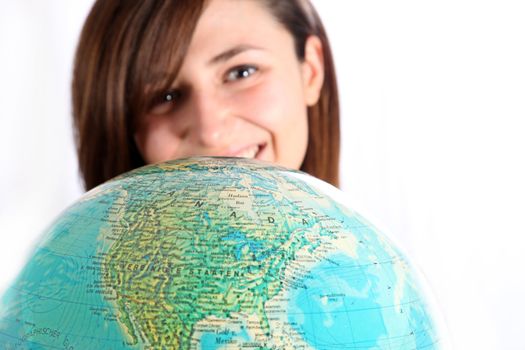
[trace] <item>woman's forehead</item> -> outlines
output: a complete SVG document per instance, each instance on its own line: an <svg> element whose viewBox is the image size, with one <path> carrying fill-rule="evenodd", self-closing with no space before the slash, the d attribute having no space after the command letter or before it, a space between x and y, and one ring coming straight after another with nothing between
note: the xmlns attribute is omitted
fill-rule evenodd
<svg viewBox="0 0 525 350"><path fill-rule="evenodd" d="M224 51L225 47L233 48L239 46L254 46L263 49L270 49L281 44L280 40L287 36L284 40L289 44L292 39L285 28L274 18L269 10L264 6L262 1L250 0L212 0L205 9L197 24L188 52L189 55L200 54L209 55L217 55Z"/></svg>
<svg viewBox="0 0 525 350"><path fill-rule="evenodd" d="M227 62L231 58L239 54L248 53L250 58L265 58L266 62L286 61L294 57L294 40L291 34L275 17L263 0L210 0L206 5L196 24L188 46L182 58L174 56L175 62L181 58L180 64L160 65L149 65L147 77L141 84L140 91L164 89L165 85L172 85L171 79L166 80L166 77L171 76L176 80L187 72L197 72L204 68L213 67L215 63ZM176 37L170 44L170 40L162 40L166 52L177 49L177 41ZM176 47L169 47L165 45L174 45Z"/></svg>

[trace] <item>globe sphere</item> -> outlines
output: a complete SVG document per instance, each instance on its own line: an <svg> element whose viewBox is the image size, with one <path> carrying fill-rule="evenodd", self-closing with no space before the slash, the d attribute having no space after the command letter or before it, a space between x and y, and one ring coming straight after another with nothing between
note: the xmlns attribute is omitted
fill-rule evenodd
<svg viewBox="0 0 525 350"><path fill-rule="evenodd" d="M406 259L388 238L355 211L338 200L343 195L338 190L304 173L251 160L235 158L189 158L144 167L122 175L90 191L64 212L47 230L18 278L2 298L0 313L0 343L3 349L380 349L396 350L440 348L440 340L431 309L415 272Z"/></svg>

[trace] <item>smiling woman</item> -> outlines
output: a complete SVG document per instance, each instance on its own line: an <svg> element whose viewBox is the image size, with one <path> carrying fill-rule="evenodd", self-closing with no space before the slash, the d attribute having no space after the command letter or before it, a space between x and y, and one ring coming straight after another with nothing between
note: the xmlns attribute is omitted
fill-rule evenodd
<svg viewBox="0 0 525 350"><path fill-rule="evenodd" d="M327 37L318 16L309 2L302 0L265 0L155 1L135 2L108 0L96 2L84 26L76 55L73 86L73 105L80 167L87 190L119 174L145 164L198 155L254 158L305 171L337 186L339 169L339 111L335 71Z"/></svg>

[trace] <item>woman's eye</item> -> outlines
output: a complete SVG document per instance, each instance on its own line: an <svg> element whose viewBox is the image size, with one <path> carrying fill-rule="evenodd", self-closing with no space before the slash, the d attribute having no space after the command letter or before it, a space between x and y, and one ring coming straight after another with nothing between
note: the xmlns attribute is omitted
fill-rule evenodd
<svg viewBox="0 0 525 350"><path fill-rule="evenodd" d="M161 98L160 103L171 103L178 99L180 96L180 92L176 91L169 91L161 95Z"/></svg>
<svg viewBox="0 0 525 350"><path fill-rule="evenodd" d="M164 102L171 102L174 98L174 94L170 92L170 93L165 94L163 97Z"/></svg>
<svg viewBox="0 0 525 350"><path fill-rule="evenodd" d="M247 78L256 73L258 69L257 68L253 66L244 65L235 68L229 71L226 76L226 81L235 81L241 79Z"/></svg>
<svg viewBox="0 0 525 350"><path fill-rule="evenodd" d="M154 114L163 114L169 112L173 107L177 100L180 99L180 92L172 90L174 91L169 91L161 94L155 99L152 105L151 112Z"/></svg>

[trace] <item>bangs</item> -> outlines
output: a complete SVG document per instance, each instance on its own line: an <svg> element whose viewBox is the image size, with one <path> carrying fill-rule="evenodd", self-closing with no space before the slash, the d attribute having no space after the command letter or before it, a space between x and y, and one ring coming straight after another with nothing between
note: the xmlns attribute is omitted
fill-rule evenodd
<svg viewBox="0 0 525 350"><path fill-rule="evenodd" d="M126 86L129 110L129 116L133 125L139 116L146 112L160 91L166 91L173 83L180 69L193 35L197 23L202 13L206 0L177 0L149 1L145 0L143 4L147 4L144 12L134 24L141 26L142 30L138 34L134 53L132 58Z"/></svg>

